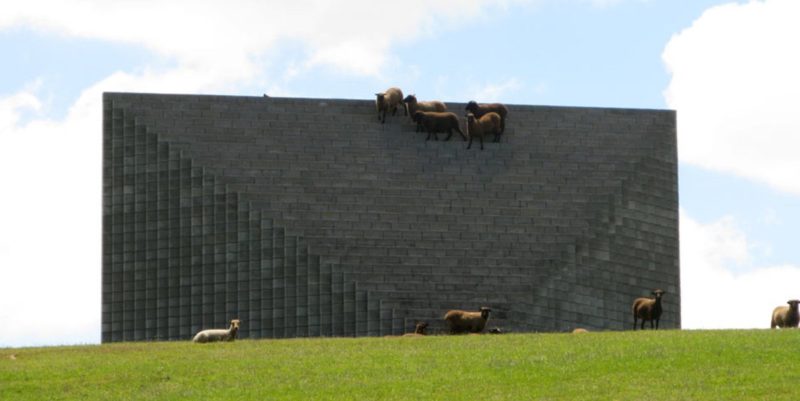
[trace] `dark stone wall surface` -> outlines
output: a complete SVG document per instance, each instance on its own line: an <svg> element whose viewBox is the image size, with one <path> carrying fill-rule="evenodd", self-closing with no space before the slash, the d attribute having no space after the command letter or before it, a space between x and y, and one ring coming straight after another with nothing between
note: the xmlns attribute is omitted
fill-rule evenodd
<svg viewBox="0 0 800 401"><path fill-rule="evenodd" d="M513 331L565 331L579 326L596 330L631 329L631 302L658 287L666 290L662 328L680 328L680 306L676 126L674 111L511 105L505 133L499 142L474 143L471 150L456 132L450 140L426 141L406 116L394 116L379 124L373 100L319 99L106 93L104 98L102 342L189 338L201 328L226 327L231 318L242 319L242 338L387 335L411 331L416 321L427 320L434 332L444 330L442 317L448 309L493 308L490 325ZM464 103L448 103L450 110L463 117Z"/></svg>

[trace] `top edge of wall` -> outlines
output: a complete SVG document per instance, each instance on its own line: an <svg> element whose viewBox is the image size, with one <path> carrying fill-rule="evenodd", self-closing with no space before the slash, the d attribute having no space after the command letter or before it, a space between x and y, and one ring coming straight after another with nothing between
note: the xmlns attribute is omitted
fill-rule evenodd
<svg viewBox="0 0 800 401"><path fill-rule="evenodd" d="M140 92L119 92L112 91L108 92L103 92L103 99L118 98L125 98L129 99L134 98L158 97L167 98L193 98L211 100L215 99L224 100L232 100L236 99L245 100L259 100L307 102L374 102L373 98L362 99L340 98L322 98L300 97L268 96L264 95L260 96L232 95L200 94L162 93ZM528 108L562 110L574 109L595 110L630 111L635 112L647 112L676 113L674 109L639 108L633 107L611 107L589 106L544 105L543 105L504 103L507 106L513 108ZM458 104L466 104L468 101L461 101L443 100L447 103Z"/></svg>

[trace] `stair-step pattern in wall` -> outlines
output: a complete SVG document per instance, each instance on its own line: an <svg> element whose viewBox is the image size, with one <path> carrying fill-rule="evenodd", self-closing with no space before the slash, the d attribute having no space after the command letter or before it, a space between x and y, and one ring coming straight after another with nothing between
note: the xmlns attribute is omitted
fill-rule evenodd
<svg viewBox="0 0 800 401"><path fill-rule="evenodd" d="M433 331L443 331L442 314L450 308L475 309L483 305L494 308L492 324L511 330L565 330L577 326L604 329L627 328L629 301L657 286L666 288L671 297L665 297L667 327L680 327L677 245L677 199L674 113L669 111L527 106L511 105L506 132L499 143L485 143L486 150L468 149L457 133L450 141L425 141L406 117L394 116L382 125L377 122L373 101L129 94L105 94L107 106L153 132L156 141L176 153L245 209L284 231L284 236L305 243L304 252L319 258L319 265L336 267L361 297L377 304L366 309L381 322L380 330L367 329L368 335L412 331L415 320L428 320ZM462 115L463 103L448 103L450 109Z"/></svg>
<svg viewBox="0 0 800 401"><path fill-rule="evenodd" d="M309 246L302 236L290 235L224 185L166 144L122 110L107 104L104 180L103 317L102 338L103 342L116 341L166 340L187 339L202 328L225 327L232 318L240 318L244 323L238 335L243 338L271 338L321 336L354 336L400 334L402 321L374 295L358 288L358 283L336 263L322 263L319 256L309 252Z"/></svg>

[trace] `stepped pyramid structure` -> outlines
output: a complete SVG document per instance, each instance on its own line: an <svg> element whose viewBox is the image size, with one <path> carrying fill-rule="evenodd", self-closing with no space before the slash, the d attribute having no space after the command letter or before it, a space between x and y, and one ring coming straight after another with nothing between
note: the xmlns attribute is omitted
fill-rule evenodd
<svg viewBox="0 0 800 401"><path fill-rule="evenodd" d="M577 327L599 330L620 330L632 327L631 302L656 287L666 290L662 327L680 328L676 123L674 111L510 105L505 134L499 143L474 144L470 150L457 134L449 141L426 141L406 116L388 117L385 126L377 122L374 100L356 100L106 93L104 97L102 342L189 339L201 328L226 327L232 318L242 319L240 338L391 335L412 331L416 321L427 320L433 332L444 331L443 314L449 309L493 308L489 325L512 331L565 331ZM464 103L448 103L449 109L463 116Z"/></svg>

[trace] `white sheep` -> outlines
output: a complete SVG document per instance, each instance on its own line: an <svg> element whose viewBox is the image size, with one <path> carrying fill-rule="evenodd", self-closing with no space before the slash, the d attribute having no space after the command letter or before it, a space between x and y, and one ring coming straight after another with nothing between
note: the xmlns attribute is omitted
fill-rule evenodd
<svg viewBox="0 0 800 401"><path fill-rule="evenodd" d="M240 325L240 320L236 319L232 319L229 329L209 329L198 332L193 339L193 342L198 343L203 343L221 341L233 341L237 336Z"/></svg>
<svg viewBox="0 0 800 401"><path fill-rule="evenodd" d="M797 328L800 321L800 316L798 313L798 305L800 300L789 300L787 302L789 306L779 306L775 308L772 315L771 326L773 329L777 327L784 328Z"/></svg>
<svg viewBox="0 0 800 401"><path fill-rule="evenodd" d="M482 332L488 320L491 309L487 307L481 307L479 311L475 312L471 311L455 310L451 310L446 313L444 318L450 330L450 334L467 333L478 333Z"/></svg>

